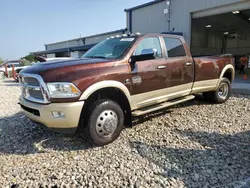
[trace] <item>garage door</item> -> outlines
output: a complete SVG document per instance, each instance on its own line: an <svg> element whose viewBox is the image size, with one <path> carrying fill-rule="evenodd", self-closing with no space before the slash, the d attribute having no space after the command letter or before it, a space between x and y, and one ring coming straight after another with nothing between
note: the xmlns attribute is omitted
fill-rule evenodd
<svg viewBox="0 0 250 188"><path fill-rule="evenodd" d="M225 6L218 7L204 10L192 13L192 17L194 18L198 18L210 16L214 15L221 14L229 12L244 10L246 9L250 9L250 1L248 0L245 1L237 3L230 4Z"/></svg>

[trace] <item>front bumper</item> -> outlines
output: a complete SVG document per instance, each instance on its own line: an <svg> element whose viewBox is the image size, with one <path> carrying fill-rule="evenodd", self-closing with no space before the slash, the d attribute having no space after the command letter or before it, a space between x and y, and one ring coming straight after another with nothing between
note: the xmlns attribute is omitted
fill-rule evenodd
<svg viewBox="0 0 250 188"><path fill-rule="evenodd" d="M84 101L75 102L67 103L53 103L45 105L46 104L40 104L32 102L26 100L22 97L20 97L20 104L26 116L32 120L40 124L42 124L51 129L57 132L70 133L74 132L77 128L79 123L80 118L82 109L84 104ZM52 112L61 112L65 115L64 116L59 118L52 115Z"/></svg>

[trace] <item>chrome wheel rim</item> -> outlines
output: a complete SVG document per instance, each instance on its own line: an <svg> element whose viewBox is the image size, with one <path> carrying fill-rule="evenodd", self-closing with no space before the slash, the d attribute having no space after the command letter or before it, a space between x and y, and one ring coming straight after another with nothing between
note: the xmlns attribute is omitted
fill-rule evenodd
<svg viewBox="0 0 250 188"><path fill-rule="evenodd" d="M229 88L227 84L225 83L223 83L219 86L218 95L221 99L226 99L228 95L229 91Z"/></svg>
<svg viewBox="0 0 250 188"><path fill-rule="evenodd" d="M116 113L114 111L110 110L105 110L99 115L97 120L96 123L96 131L98 135L99 136L103 138L109 138L113 135L116 130L118 126L118 117Z"/></svg>

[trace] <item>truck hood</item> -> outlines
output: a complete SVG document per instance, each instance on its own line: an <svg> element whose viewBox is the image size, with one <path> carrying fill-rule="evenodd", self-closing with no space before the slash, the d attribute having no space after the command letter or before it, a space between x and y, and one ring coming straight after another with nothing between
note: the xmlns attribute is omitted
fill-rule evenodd
<svg viewBox="0 0 250 188"><path fill-rule="evenodd" d="M77 79L77 77L82 76L86 71L89 72L92 70L102 69L103 67L112 66L114 65L115 61L116 60L94 58L88 59L79 58L81 59L60 60L58 61L50 61L36 64L32 66L26 68L21 71L20 70L20 74L24 73L33 74L37 74L43 77L43 78L45 82L60 81L72 81ZM105 65L102 64L105 63Z"/></svg>
<svg viewBox="0 0 250 188"><path fill-rule="evenodd" d="M86 66L86 67L92 64L99 63L103 63L108 62L111 60L103 59L75 59L73 60L62 60L52 61L40 63L35 64L21 71L20 73L21 73L40 74L42 72L47 71L53 69L67 68L71 67Z"/></svg>

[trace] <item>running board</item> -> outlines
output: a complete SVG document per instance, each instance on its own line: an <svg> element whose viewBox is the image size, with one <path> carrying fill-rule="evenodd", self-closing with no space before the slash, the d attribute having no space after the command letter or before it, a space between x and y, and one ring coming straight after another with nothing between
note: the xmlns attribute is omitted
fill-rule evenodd
<svg viewBox="0 0 250 188"><path fill-rule="evenodd" d="M191 95L187 96L180 98L169 101L155 105L140 109L132 112L132 116L139 116L149 113L159 110L163 109L167 107L171 106L184 102L194 99L195 97L194 95Z"/></svg>

